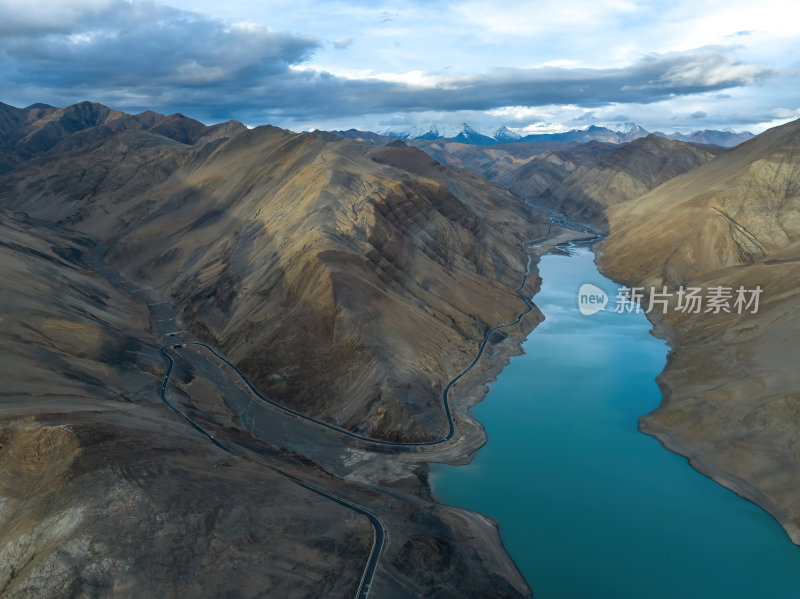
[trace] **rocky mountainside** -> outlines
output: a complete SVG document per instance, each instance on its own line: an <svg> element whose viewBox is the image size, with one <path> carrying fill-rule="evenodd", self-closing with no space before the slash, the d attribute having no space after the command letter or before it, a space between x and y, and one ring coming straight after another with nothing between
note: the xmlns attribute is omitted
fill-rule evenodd
<svg viewBox="0 0 800 599"><path fill-rule="evenodd" d="M591 141L566 150L547 151L520 166L494 178L493 182L497 185L511 191L522 198L546 203L546 199L570 174L583 165L597 161L602 155L615 149L616 145L594 141ZM539 200L544 196L545 200Z"/></svg>
<svg viewBox="0 0 800 599"><path fill-rule="evenodd" d="M341 130L331 131L336 135L345 138L354 140L366 143L370 143L378 145L387 145L395 141L400 138L380 134L369 131L364 131L356 129L351 129L347 130Z"/></svg>
<svg viewBox="0 0 800 599"><path fill-rule="evenodd" d="M669 140L652 134L620 146L586 145L568 151L565 156L540 157L498 179L497 183L534 202L561 210L576 220L589 223L601 229L606 229L606 211L611 205L637 198L667 180L707 162L724 150L711 146L706 147Z"/></svg>
<svg viewBox="0 0 800 599"><path fill-rule="evenodd" d="M800 122L796 121L768 131L723 154L708 164L673 179L633 202L621 204L609 212L613 235L604 247L620 257L627 252L628 246L647 231L649 251L626 259L626 265L635 267L632 273L637 280L664 280L673 283L724 267L752 264L791 244L797 232L795 199L798 193L797 140Z"/></svg>
<svg viewBox="0 0 800 599"><path fill-rule="evenodd" d="M505 174L523 165L546 152L564 150L580 145L574 141L553 141L547 140L532 142L525 142L513 139L511 135L505 134L506 141L499 143L472 144L464 140L464 135L457 141L450 138L441 138L433 135L411 138L407 136L399 137L396 131L394 136L382 135L366 131L352 130L336 131L335 134L345 138L380 145L386 145L401 138L407 145L419 148L437 161L452 167L479 174L493 182Z"/></svg>
<svg viewBox="0 0 800 599"><path fill-rule="evenodd" d="M472 145L450 141L409 140L405 143L419 148L436 160L453 167L467 170L481 175L490 181L494 182L507 173L524 165L534 158L550 151L561 151L576 147L579 143L566 141L517 142L489 145Z"/></svg>
<svg viewBox="0 0 800 599"><path fill-rule="evenodd" d="M132 278L171 295L192 331L225 350L268 394L297 409L369 435L404 440L431 439L443 434L445 424L440 406L440 387L464 366L489 324L510 319L519 303L512 286L525 267L517 243L536 233L516 199L481 180L449 170L415 148L366 146L321 133L296 135L268 126L197 147L181 145L147 131L127 130L87 147L80 157L55 155L6 177L0 185L0 200L6 207L70 226L110 245L109 262Z"/></svg>
<svg viewBox="0 0 800 599"><path fill-rule="evenodd" d="M0 210L0 340L0 378L3 382L0 411L0 595L7 598L129 595L152 597L235 588L247 596L256 596L266 588L287 596L301 596L296 589L313 588L336 595L352 594L373 534L367 520L346 521L344 509L294 485L273 469L276 465L299 474L303 465L271 457L260 466L240 460L232 464L229 456L198 440L195 431L162 405L157 394L163 372L156 327L147 306L93 270L93 241L53 225ZM279 558L286 567L284 574L251 565ZM345 575L330 580L330 569L341 570ZM277 546L273 535L286 530ZM278 546L288 554L276 556Z"/></svg>
<svg viewBox="0 0 800 599"><path fill-rule="evenodd" d="M84 102L62 108L34 105L23 110L0 103L0 173L13 167L18 167L26 161L44 153L55 154L67 154L86 145L106 139L121 131L132 130L148 131L185 144L194 144L232 135L247 129L240 123L232 121L209 127L201 123L178 114L166 116L149 111L136 115L129 115L96 103Z"/></svg>
<svg viewBox="0 0 800 599"><path fill-rule="evenodd" d="M697 468L766 508L781 522L795 542L800 544L800 393L798 389L796 337L800 321L800 120L770 130L702 165L663 184L635 200L617 204L606 211L611 234L602 244L599 263L613 278L634 285L663 287L676 292L681 286L700 288L704 296L717 287L731 297L721 312L705 304L699 312L678 309L676 294L666 315L655 315L661 331L674 347L661 381L665 399L659 409L641 420L642 429L659 437L669 447L687 456ZM761 288L758 309L736 309L735 300L741 287L750 302L753 289Z"/></svg>
<svg viewBox="0 0 800 599"><path fill-rule="evenodd" d="M629 199L642 194L668 179L706 162L725 150L720 146L696 144L670 140L662 136L633 129L626 134L603 134L596 128L583 131L531 136L504 143L482 144L443 139L406 139L405 143L420 148L439 162L480 174L496 185L509 190L522 198L567 211L577 218L602 226L602 212L606 204ZM366 132L352 130L336 133L344 137L381 145L391 143L393 138ZM604 162L599 159L606 153L610 154Z"/></svg>
<svg viewBox="0 0 800 599"><path fill-rule="evenodd" d="M529 142L556 141L579 143L585 143L593 141L616 144L627 143L648 135L647 131L641 127L628 122L621 130L613 130L603 126L592 125L584 129L575 129L564 132L533 134L522 137L521 141Z"/></svg>
<svg viewBox="0 0 800 599"><path fill-rule="evenodd" d="M727 148L734 147L755 136L751 133L746 131L742 132L707 130L699 130L688 134L674 133L670 134L656 133L656 134L669 139L699 144L714 145Z"/></svg>
<svg viewBox="0 0 800 599"><path fill-rule="evenodd" d="M442 165L418 149L401 144L377 146L322 133L296 135L270 126L249 130L235 124L207 127L179 116L126 115L89 103L65 108L3 109L5 173L0 174L0 273L3 281L0 317L3 388L0 411L0 594L11 597L122 593L145 597L170 596L190 578L194 587L247 596L353 596L378 533L376 522L330 497L345 498L379 518L388 535L373 588L382 596L523 597L530 593L487 518L432 503L418 460L398 465L388 454L293 416L265 410L220 362L163 344L180 339L204 340L233 361L264 395L309 416L370 436L406 441L440 439L448 432L440 394L445 383L471 362L488 326L513 320L524 306L515 292L527 264L518 242L541 235L544 229L513 196L476 177ZM458 444L469 429L479 442L479 433L456 404ZM166 355L173 355L167 381Z"/></svg>

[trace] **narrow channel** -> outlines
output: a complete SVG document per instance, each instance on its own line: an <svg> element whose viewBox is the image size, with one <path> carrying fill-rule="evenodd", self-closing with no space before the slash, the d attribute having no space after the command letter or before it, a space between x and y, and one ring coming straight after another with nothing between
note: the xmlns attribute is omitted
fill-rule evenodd
<svg viewBox="0 0 800 599"><path fill-rule="evenodd" d="M569 256L547 254L539 264L543 285L534 300L546 317L523 344L524 354L513 358L473 413L487 430L488 442L467 466L433 465L431 479L434 492L442 502L471 509L497 519L505 546L539 599L681 599L750 598L790 599L800 596L800 548L792 544L780 526L767 513L692 469L685 459L664 449L656 439L638 432L637 419L657 407L662 397L654 379L664 367L668 346L650 334L651 326L644 315L614 313L617 285L598 274L588 247L571 247ZM603 289L610 299L604 311L587 317L578 312L578 289L586 282Z"/></svg>

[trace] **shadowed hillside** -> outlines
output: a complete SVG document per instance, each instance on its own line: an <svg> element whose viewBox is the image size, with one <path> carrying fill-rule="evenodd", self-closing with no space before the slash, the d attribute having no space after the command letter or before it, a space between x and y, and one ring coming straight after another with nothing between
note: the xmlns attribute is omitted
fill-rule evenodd
<svg viewBox="0 0 800 599"><path fill-rule="evenodd" d="M231 121L210 127L178 114L167 116L148 111L135 115L129 115L96 103L84 102L62 108L42 107L17 108L0 103L0 173L18 167L26 161L46 153L52 154L79 151L87 144L104 140L121 131L131 130L148 131L185 144L193 144L229 136L246 130L241 123Z"/></svg>
<svg viewBox="0 0 800 599"><path fill-rule="evenodd" d="M664 182L709 161L722 152L722 148L695 145L666 139L652 134L621 146L611 147L598 144L581 146L564 152L564 156L542 156L511 172L496 182L528 200L560 210L578 221L590 223L602 229L607 227L605 212L609 206L636 198Z"/></svg>
<svg viewBox="0 0 800 599"><path fill-rule="evenodd" d="M494 180L495 184L511 191L522 198L541 203L548 203L548 199L552 192L573 172L578 168L588 163L592 163L599 159L602 155L617 148L616 145L593 141L569 149L558 151L548 151L524 164L500 176Z"/></svg>
<svg viewBox="0 0 800 599"><path fill-rule="evenodd" d="M187 327L227 352L267 394L294 408L369 435L402 440L435 440L447 431L440 399L442 385L468 364L488 325L512 320L520 302L513 290L525 267L518 243L537 234L519 201L484 181L437 164L416 148L370 146L321 133L296 135L269 126L197 147L166 140L149 130L124 130L64 158L56 154L6 178L1 201L8 207L73 227L110 245L109 261L134 279L168 293L181 311Z"/></svg>
<svg viewBox="0 0 800 599"><path fill-rule="evenodd" d="M0 595L11 597L121 594L142 597L207 594L286 597L353 596L373 563L378 573L367 581L379 596L526 597L531 591L503 549L495 524L485 517L432 502L421 457L400 458L261 404L219 363L169 343L200 338L237 363L265 395L309 415L379 438L438 440L447 433L441 394L444 384L471 362L487 327L512 320L525 308L516 291L527 263L518 243L544 231L514 197L479 178L444 167L414 147L375 147L323 133L296 135L270 126L248 131L236 122L209 127L177 115L128 115L86 103L61 109L0 107L3 142L0 182L1 399L0 406ZM452 455L480 441L480 431L459 406ZM389 539L372 563L384 531Z"/></svg>

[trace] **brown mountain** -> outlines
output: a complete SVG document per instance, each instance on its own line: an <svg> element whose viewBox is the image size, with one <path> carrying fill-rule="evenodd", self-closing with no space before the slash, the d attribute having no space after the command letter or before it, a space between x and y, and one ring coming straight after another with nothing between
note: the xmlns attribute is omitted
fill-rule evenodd
<svg viewBox="0 0 800 599"><path fill-rule="evenodd" d="M455 168L465 169L482 176L495 183L498 178L525 164L533 158L549 152L556 152L578 146L580 142L572 140L513 141L488 145L478 145L449 138L428 139L424 138L400 140L407 145L419 148L437 161ZM378 145L387 145L397 140L397 138L366 131L352 129L345 131L335 131L338 136ZM486 139L484 135L477 136Z"/></svg>
<svg viewBox="0 0 800 599"><path fill-rule="evenodd" d="M488 326L512 321L524 307L515 291L527 262L517 244L545 230L512 195L401 144L381 148L323 133L297 135L270 126L247 131L234 124L212 127L152 113L130 116L90 104L64 108L3 109L9 170L0 176L2 304L0 319L4 390L0 403L0 587L8 597L59 596L72 589L166 597L191 578L190 594L211 588L244 596L353 596L379 529L364 513L372 514L389 534L373 587L384 596L519 597L531 592L502 548L495 525L481 516L431 502L419 451L401 461L391 448L381 451L294 416L265 408L225 365L195 346L164 349L173 359L168 382L162 344L180 339L207 341L239 366L264 395L306 414L365 435L407 441L441 439L447 432L441 397L443 385L470 363ZM481 441L480 431L464 414L469 393L456 389L456 438L442 453L450 460Z"/></svg>
<svg viewBox="0 0 800 599"><path fill-rule="evenodd" d="M178 114L167 116L148 111L135 115L129 115L96 103L84 102L60 108L32 106L23 110L0 103L0 150L16 164L47 152L67 152L82 148L85 144L100 141L124 130L146 130L185 144L192 144L238 133L245 129L242 124L234 121L208 127L197 121Z"/></svg>
<svg viewBox="0 0 800 599"><path fill-rule="evenodd" d="M580 166L571 173L540 202L560 208L573 218L603 227L605 210L610 206L638 197L662 183L711 160L724 149L711 146L698 146L682 142L669 140L652 134L646 137L635 140L603 154L595 161Z"/></svg>
<svg viewBox="0 0 800 599"><path fill-rule="evenodd" d="M734 147L755 136L749 132L741 132L710 130L700 130L687 134L674 133L667 135L660 133L657 134L670 139L700 144L707 144L714 145L726 148Z"/></svg>
<svg viewBox="0 0 800 599"><path fill-rule="evenodd" d="M447 140L428 140L417 139L405 141L410 145L420 148L439 162L458 168L467 169L484 177L493 182L506 173L523 165L534 157L549 151L565 150L577 145L577 142L567 141L519 142L496 144L489 146L474 145Z"/></svg>
<svg viewBox="0 0 800 599"><path fill-rule="evenodd" d="M446 168L413 147L382 148L342 141L329 134L293 134L268 126L199 148L166 141L149 131L126 130L92 146L80 156L58 156L7 177L0 196L7 207L64 224L111 245L110 261L127 275L171 296L183 314L188 328L230 354L263 390L295 408L370 435L409 440L433 439L447 427L440 406L440 387L466 364L489 324L511 319L520 302L511 290L525 266L517 244L534 231L516 199L481 180Z"/></svg>
<svg viewBox="0 0 800 599"><path fill-rule="evenodd" d="M796 338L800 319L800 120L765 132L701 166L663 184L635 200L617 204L606 212L612 234L601 245L600 264L615 279L644 287L666 285L675 292L680 285L707 289L720 286L734 294L741 286L745 290L762 289L758 311L744 310L741 315L730 300L729 312L684 313L672 307L658 327L674 348L660 381L665 394L661 407L641 420L642 429L655 435L670 448L688 456L697 468L766 508L780 521L795 542L800 544L800 450L800 391L798 387Z"/></svg>
<svg viewBox="0 0 800 599"><path fill-rule="evenodd" d="M574 171L585 164L594 162L604 154L618 148L617 144L612 144L595 141L591 141L569 149L557 151L547 151L520 166L497 177L493 181L496 185L509 190L521 197L528 200L537 201L544 196L548 196Z"/></svg>
<svg viewBox="0 0 800 599"><path fill-rule="evenodd" d="M233 459L208 443L198 443L197 433L162 405L157 394L163 372L159 336L147 305L92 270L91 241L79 234L0 210L0 356L0 563L0 587L3 598L54 597L73 595L164 597L178 593L207 594L209 589L236 589L245 596L258 596L266 589L282 596L303 596L310 589L342 595L352 594L373 535L367 519L349 517L345 509L289 482L276 468L302 475L309 468L295 460L266 455L261 462ZM283 569L263 568L277 557Z"/></svg>

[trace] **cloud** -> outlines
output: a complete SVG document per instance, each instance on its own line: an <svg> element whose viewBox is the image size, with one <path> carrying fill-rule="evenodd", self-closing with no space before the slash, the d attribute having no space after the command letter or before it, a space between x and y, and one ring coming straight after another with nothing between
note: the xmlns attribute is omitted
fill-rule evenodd
<svg viewBox="0 0 800 599"><path fill-rule="evenodd" d="M398 20L398 14L393 12L387 11L382 11L379 15L377 19L377 24L382 25L394 21Z"/></svg>
<svg viewBox="0 0 800 599"><path fill-rule="evenodd" d="M335 49L343 50L348 48L354 43L354 38L348 38L344 39L336 40L333 45Z"/></svg>
<svg viewBox="0 0 800 599"><path fill-rule="evenodd" d="M207 121L228 118L248 119L252 122L325 119L375 114L495 110L499 108L573 105L587 109L614 104L636 103L642 105L678 97L752 85L776 74L769 68L740 61L732 50L724 47L707 47L687 51L648 55L626 66L611 68L576 68L562 64L525 68L494 68L482 73L421 72L382 73L323 70L308 63L324 44L309 36L281 33L250 21L227 22L149 1L101 0L72 0L54 4L53 15L44 10L20 11L21 0L0 0L0 79L8 96L2 100L23 105L38 101L63 104L86 99L99 100L125 110L151 108L163 111L182 111ZM349 48L353 37L334 41L333 48ZM381 13L384 20L395 16Z"/></svg>
<svg viewBox="0 0 800 599"><path fill-rule="evenodd" d="M49 33L68 33L78 26L81 21L100 18L110 13L115 0L65 0L61 2L53 2L45 0L0 0L0 38L10 36L45 35Z"/></svg>
<svg viewBox="0 0 800 599"><path fill-rule="evenodd" d="M325 115L391 112L414 112L432 110L488 110L506 106L577 105L588 107L627 102L646 103L659 101L670 97L708 92L752 84L773 75L773 71L762 66L742 64L733 53L722 48L704 48L689 52L647 56L639 62L623 68L599 69L550 67L523 69L500 68L481 74L444 75L411 73L406 76L389 77L383 74L343 80L330 73L315 73L304 69L305 80L285 81L290 89L305 86L307 93L317 94L326 101L307 109L323 111ZM277 109L291 111L294 115L307 108L271 95L271 105Z"/></svg>
<svg viewBox="0 0 800 599"><path fill-rule="evenodd" d="M229 24L151 2L129 2L116 0L106 3L85 1L72 4L64 13L73 17L62 22L54 22L37 14L9 14L7 1L0 5L0 20L8 30L16 18L16 29L4 31L0 39L0 73L6 83L47 87L68 93L80 90L118 90L123 88L158 89L167 94L181 90L250 81L287 71L290 65L304 62L321 44L311 38L275 32L259 24L247 22Z"/></svg>
<svg viewBox="0 0 800 599"><path fill-rule="evenodd" d="M502 10L498 10L497 5L483 0L473 0L456 4L455 11L465 22L473 24L489 34L504 36L527 36L546 34L551 30L584 29L594 29L606 26L623 16L643 12L643 8L624 0L613 0L602 2L591 0L573 0L568 3L561 0L540 0L534 3L524 0L504 1Z"/></svg>
<svg viewBox="0 0 800 599"><path fill-rule="evenodd" d="M696 111L690 115L690 118L695 119L702 119L707 117L708 116L706 112L702 111Z"/></svg>

